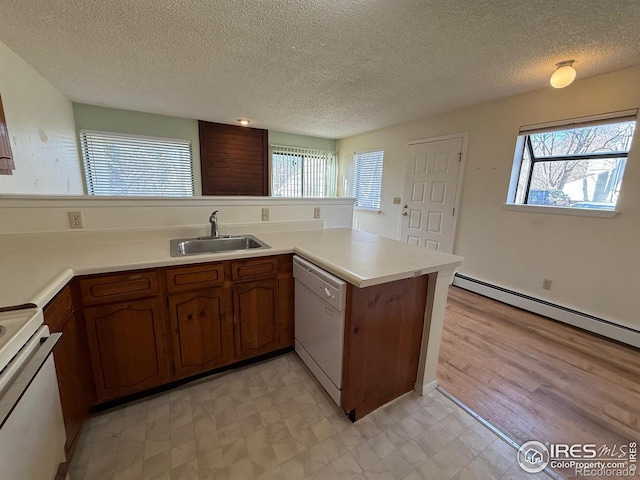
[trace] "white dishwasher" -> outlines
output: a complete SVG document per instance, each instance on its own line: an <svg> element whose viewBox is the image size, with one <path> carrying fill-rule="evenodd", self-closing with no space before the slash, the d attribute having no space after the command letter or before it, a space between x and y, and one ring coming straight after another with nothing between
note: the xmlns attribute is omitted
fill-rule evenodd
<svg viewBox="0 0 640 480"><path fill-rule="evenodd" d="M52 480L60 470L60 466L65 460L64 448L66 437L52 350L62 334L58 333L50 334L48 326L40 326L43 321L42 311L37 309L0 312L0 326L5 327L5 334L0 337L0 478L10 480Z"/></svg>
<svg viewBox="0 0 640 480"><path fill-rule="evenodd" d="M293 273L295 280L295 351L319 381L335 402L340 406L341 396L346 294L346 282L323 270L299 256L293 256Z"/></svg>

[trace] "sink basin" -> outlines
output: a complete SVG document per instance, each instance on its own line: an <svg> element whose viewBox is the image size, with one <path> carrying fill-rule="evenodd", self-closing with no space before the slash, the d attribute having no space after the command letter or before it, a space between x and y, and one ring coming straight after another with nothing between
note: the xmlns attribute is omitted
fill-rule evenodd
<svg viewBox="0 0 640 480"><path fill-rule="evenodd" d="M174 239L170 241L170 256L175 257L204 254L261 249L270 248L268 245L251 235L239 235L237 236L222 236L218 238L213 238L205 237L186 239Z"/></svg>

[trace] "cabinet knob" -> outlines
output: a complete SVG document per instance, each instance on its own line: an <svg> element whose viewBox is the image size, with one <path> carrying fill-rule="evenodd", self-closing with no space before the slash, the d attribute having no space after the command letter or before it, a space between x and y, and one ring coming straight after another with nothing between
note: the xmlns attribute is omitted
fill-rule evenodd
<svg viewBox="0 0 640 480"><path fill-rule="evenodd" d="M193 319L193 315L192 314L188 314L187 317L188 321L189 320Z"/></svg>
<svg viewBox="0 0 640 480"><path fill-rule="evenodd" d="M200 311L199 313L199 317L203 317L205 316L205 312L204 311Z"/></svg>

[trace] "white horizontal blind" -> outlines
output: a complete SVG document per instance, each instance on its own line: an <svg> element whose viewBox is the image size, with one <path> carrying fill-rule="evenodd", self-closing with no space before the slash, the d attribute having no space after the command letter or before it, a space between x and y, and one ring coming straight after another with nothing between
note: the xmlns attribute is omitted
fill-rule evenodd
<svg viewBox="0 0 640 480"><path fill-rule="evenodd" d="M354 195L356 198L355 206L363 209L380 210L381 202L381 192L384 151L375 151L377 152L358 153L354 154Z"/></svg>
<svg viewBox="0 0 640 480"><path fill-rule="evenodd" d="M335 152L278 145L272 145L272 195L276 197L335 197L337 192L337 160Z"/></svg>
<svg viewBox="0 0 640 480"><path fill-rule="evenodd" d="M194 196L191 141L187 140L151 137L99 131L81 130L80 135L87 190L90 195L171 196Z"/></svg>

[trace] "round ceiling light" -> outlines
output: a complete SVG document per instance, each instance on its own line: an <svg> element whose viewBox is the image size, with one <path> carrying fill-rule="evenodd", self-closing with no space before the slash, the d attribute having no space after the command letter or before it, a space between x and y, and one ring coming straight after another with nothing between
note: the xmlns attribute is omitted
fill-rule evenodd
<svg viewBox="0 0 640 480"><path fill-rule="evenodd" d="M238 119L237 122L244 126L246 126L250 124L251 123L250 120L242 118L240 119Z"/></svg>
<svg viewBox="0 0 640 480"><path fill-rule="evenodd" d="M557 63L556 66L557 68L551 76L550 80L550 84L555 88L564 88L571 84L574 80L576 76L576 71L573 67L574 60L570 60Z"/></svg>

